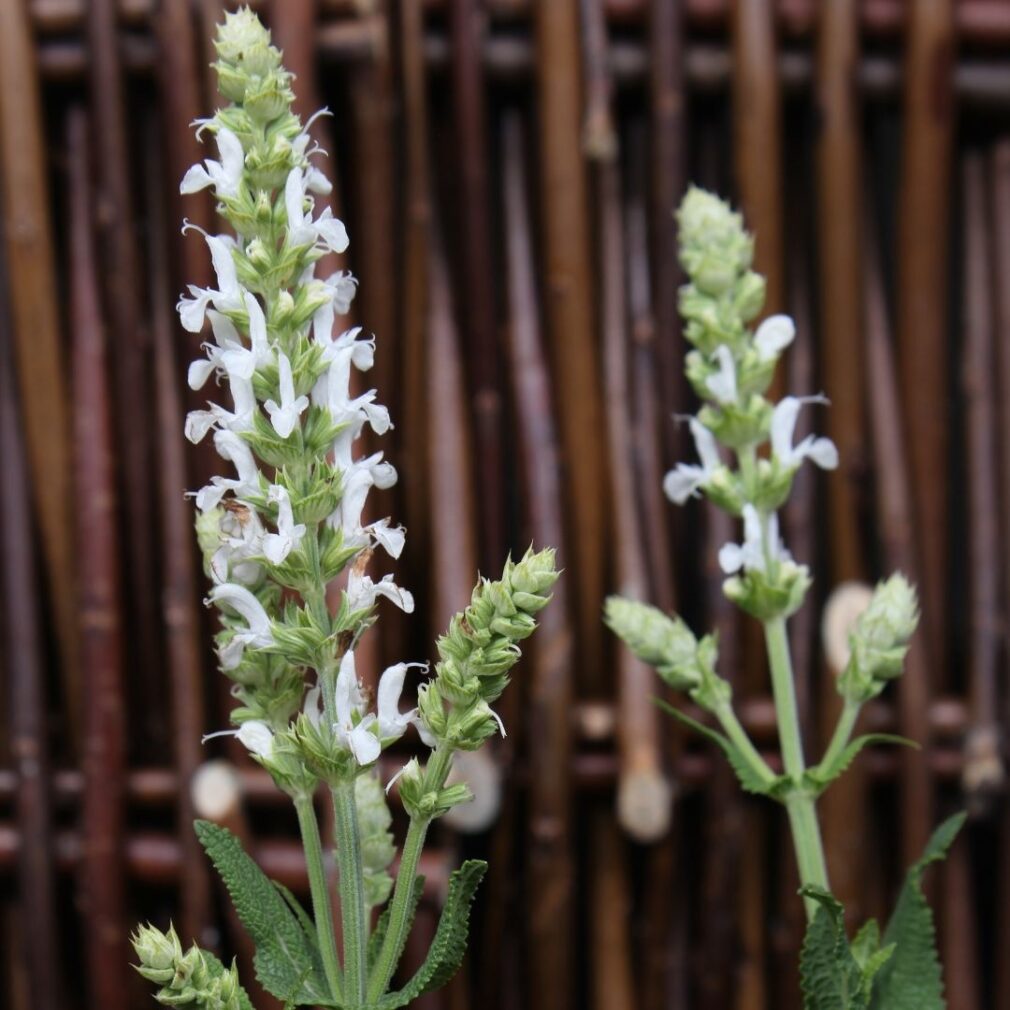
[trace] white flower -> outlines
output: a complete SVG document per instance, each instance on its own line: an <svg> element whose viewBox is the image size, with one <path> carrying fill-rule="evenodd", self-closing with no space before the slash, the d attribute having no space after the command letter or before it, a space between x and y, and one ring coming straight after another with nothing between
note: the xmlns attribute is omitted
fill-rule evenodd
<svg viewBox="0 0 1010 1010"><path fill-rule="evenodd" d="M386 489L396 484L397 474L392 465L382 461L381 452L344 467L342 475L343 482L341 499L335 510L328 518L329 525L343 529L345 537L352 538L362 533L361 516L369 490L373 487ZM343 465L341 454L335 447L335 458L338 465Z"/></svg>
<svg viewBox="0 0 1010 1010"><path fill-rule="evenodd" d="M231 411L211 402L209 410L191 411L187 416L185 424L185 437L194 444L199 443L211 428L216 427L235 432L250 431L253 427L253 420L257 405L251 378L229 373L229 385L235 409Z"/></svg>
<svg viewBox="0 0 1010 1010"><path fill-rule="evenodd" d="M237 136L224 126L217 131L216 142L221 158L220 162L208 158L202 165L196 164L187 171L180 186L180 194L191 194L213 185L218 198L231 198L237 196L244 165L244 153L242 145Z"/></svg>
<svg viewBox="0 0 1010 1010"><path fill-rule="evenodd" d="M279 485L271 485L267 494L267 501L278 504L277 533L266 534L263 538L263 553L272 564L279 565L286 559L292 550L298 546L306 531L306 525L294 523L292 507L287 489Z"/></svg>
<svg viewBox="0 0 1010 1010"><path fill-rule="evenodd" d="M221 312L240 311L243 305L243 290L238 283L236 267L232 254L236 241L228 236L204 235L210 251L218 285L217 289L203 289L193 285L187 286L191 297L182 297L176 305L183 326L188 332L198 333L202 329L207 309L211 303ZM196 226L186 224L184 232Z"/></svg>
<svg viewBox="0 0 1010 1010"><path fill-rule="evenodd" d="M333 217L331 209L327 207L315 221L305 210L307 179L301 168L295 168L289 173L285 187L285 205L288 221L288 245L296 246L321 244L325 249L337 253L344 253L349 243L345 227L341 221ZM315 175L312 181L318 185Z"/></svg>
<svg viewBox="0 0 1010 1010"><path fill-rule="evenodd" d="M416 708L402 714L399 709L399 702L408 668L414 667L426 670L428 663L398 663L385 669L379 680L377 695L377 718L379 737L384 744L400 738L411 724L419 725Z"/></svg>
<svg viewBox="0 0 1010 1010"><path fill-rule="evenodd" d="M250 753L263 758L270 758L273 751L274 733L267 723L259 720L250 720L245 722L237 730L225 730L203 735L202 742L221 736L235 736L247 749Z"/></svg>
<svg viewBox="0 0 1010 1010"><path fill-rule="evenodd" d="M320 282L328 299L313 315L313 332L315 341L324 345L330 342L335 315L345 315L349 310L357 289L357 281L349 271L337 271L324 281Z"/></svg>
<svg viewBox="0 0 1010 1010"><path fill-rule="evenodd" d="M208 357L193 361L189 367L187 379L189 387L194 390L201 389L216 369L223 367L224 352L244 349L241 338L231 319L213 309L207 309L206 316L210 318L216 345L208 343L203 344Z"/></svg>
<svg viewBox="0 0 1010 1010"><path fill-rule="evenodd" d="M720 566L726 574L733 574L741 570L766 572L767 560L778 561L791 561L791 556L784 546L780 537L777 514L773 512L767 516L767 544L766 544L760 515L755 507L749 503L743 506L744 532L744 544L727 543L720 549L718 557Z"/></svg>
<svg viewBox="0 0 1010 1010"><path fill-rule="evenodd" d="M249 647L260 648L273 644L270 619L259 600L246 587L233 583L226 583L213 587L208 595L208 601L234 611L247 622L247 629L237 629L228 643L219 650L219 659L224 670L234 670L241 661L245 648Z"/></svg>
<svg viewBox="0 0 1010 1010"><path fill-rule="evenodd" d="M772 453L776 461L786 469L796 469L807 457L822 469L835 469L838 464L838 451L830 438L808 435L794 448L792 441L798 414L803 402L826 403L825 397L813 397L801 398L786 396L776 406L772 415L770 434Z"/></svg>
<svg viewBox="0 0 1010 1010"><path fill-rule="evenodd" d="M412 613L414 609L414 600L410 592L394 584L392 574L387 574L375 583L368 575L357 574L352 566L349 574L345 594L349 610L353 611L371 608L379 596L384 596L406 613Z"/></svg>
<svg viewBox="0 0 1010 1010"><path fill-rule="evenodd" d="M716 440L713 434L696 417L690 417L689 424L701 465L680 463L666 475L663 484L664 493L676 504L683 505L691 496L697 496L698 490L706 484L721 464Z"/></svg>
<svg viewBox="0 0 1010 1010"><path fill-rule="evenodd" d="M403 526L391 527L389 517L378 520L364 528L363 532L369 534L377 544L381 545L390 557L395 559L400 557L405 543L405 530Z"/></svg>
<svg viewBox="0 0 1010 1010"><path fill-rule="evenodd" d="M303 395L296 398L290 361L285 354L279 353L278 358L279 384L281 402L280 406L272 399L266 401L264 406L271 420L272 426L280 438L285 439L289 436L298 424L301 413L309 406L309 398Z"/></svg>
<svg viewBox="0 0 1010 1010"><path fill-rule="evenodd" d="M202 488L196 495L196 506L202 511L215 507L227 491L231 490L239 497L260 494L262 490L261 479L255 460L249 447L238 434L225 430L218 430L214 436L214 444L219 455L233 463L237 472L237 479L215 476L211 478L211 483Z"/></svg>
<svg viewBox="0 0 1010 1010"><path fill-rule="evenodd" d="M721 404L730 404L736 402L738 395L736 376L736 365L730 348L724 344L720 344L714 352L720 369L706 380L706 386L714 398Z"/></svg>
<svg viewBox="0 0 1010 1010"><path fill-rule="evenodd" d="M795 337L795 325L793 319L787 315L779 314L768 317L763 321L756 331L754 338L754 344L760 360L765 363L775 358L787 347L791 344Z"/></svg>
<svg viewBox="0 0 1010 1010"><path fill-rule="evenodd" d="M348 650L342 658L337 678L335 704L337 721L334 730L339 741L348 748L360 766L371 764L379 757L382 748L379 739L370 729L377 719L373 714L365 714L363 700L356 672L353 650Z"/></svg>

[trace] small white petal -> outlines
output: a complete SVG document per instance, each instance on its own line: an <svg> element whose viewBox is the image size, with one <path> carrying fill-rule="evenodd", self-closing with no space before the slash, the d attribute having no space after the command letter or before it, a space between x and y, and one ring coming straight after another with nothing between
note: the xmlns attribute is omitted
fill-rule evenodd
<svg viewBox="0 0 1010 1010"><path fill-rule="evenodd" d="M236 736L250 752L261 757L269 758L273 749L274 734L268 725L264 722L256 720L251 720L242 724L236 732Z"/></svg>
<svg viewBox="0 0 1010 1010"><path fill-rule="evenodd" d="M787 315L778 314L769 317L759 326L755 334L754 341L759 357L762 361L770 361L793 342L796 331L793 319Z"/></svg>

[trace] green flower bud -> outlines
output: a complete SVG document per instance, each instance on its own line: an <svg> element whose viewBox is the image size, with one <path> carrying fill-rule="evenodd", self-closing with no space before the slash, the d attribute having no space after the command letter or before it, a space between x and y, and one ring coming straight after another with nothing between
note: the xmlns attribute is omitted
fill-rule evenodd
<svg viewBox="0 0 1010 1010"><path fill-rule="evenodd" d="M432 680L420 685L418 689L418 715L431 736L439 740L444 739L447 732L448 722L445 699L438 681Z"/></svg>
<svg viewBox="0 0 1010 1010"><path fill-rule="evenodd" d="M700 290L715 296L725 293L735 284L740 274L749 269L753 256L753 240L744 229L741 214L732 211L728 203L701 189L692 185L683 199L676 215L680 230L680 260L686 271Z"/></svg>
<svg viewBox="0 0 1010 1010"><path fill-rule="evenodd" d="M857 701L865 701L881 692L887 681L899 677L902 673L910 639L918 624L919 612L916 591L901 573L897 573L878 584L867 608L859 618L849 637L850 659L839 680L838 688L842 695Z"/></svg>
<svg viewBox="0 0 1010 1010"><path fill-rule="evenodd" d="M165 985L175 977L176 972L175 968L176 962L182 959L182 950L177 933L171 925L167 935L149 924L138 926L136 933L131 938L131 943L141 963L136 967L140 974L147 979L157 984Z"/></svg>
<svg viewBox="0 0 1010 1010"><path fill-rule="evenodd" d="M519 563L513 564L510 559L506 564L502 579L507 579L514 593L541 598L543 602L536 605L538 611L549 599L548 592L561 575L556 569L556 551L549 548L535 554L530 547ZM528 609L521 604L516 602L520 609ZM526 610L531 613L536 611Z"/></svg>
<svg viewBox="0 0 1010 1010"><path fill-rule="evenodd" d="M765 572L753 570L726 579L723 585L724 595L743 610L762 621L766 621L779 617L788 618L800 608L812 583L808 567L789 560L780 560L777 565L775 578L771 580Z"/></svg>
<svg viewBox="0 0 1010 1010"><path fill-rule="evenodd" d="M485 700L477 700L469 708L453 710L449 718L446 737L455 746L463 750L476 750L489 738L499 731L504 735L503 724Z"/></svg>
<svg viewBox="0 0 1010 1010"><path fill-rule="evenodd" d="M219 58L222 63L242 70L247 74L262 76L280 67L280 52L271 45L271 36L258 17L246 6L233 13L225 13L224 22L219 25L214 43Z"/></svg>
<svg viewBox="0 0 1010 1010"><path fill-rule="evenodd" d="M760 314L764 306L766 295L766 281L763 276L753 271L747 271L739 280L733 294L733 307L744 322L750 322Z"/></svg>
<svg viewBox="0 0 1010 1010"><path fill-rule="evenodd" d="M612 595L605 602L605 622L628 646L638 658L655 667L662 678L677 690L689 691L701 683L701 672L698 663L698 641L682 619L669 617L657 608L646 604Z"/></svg>

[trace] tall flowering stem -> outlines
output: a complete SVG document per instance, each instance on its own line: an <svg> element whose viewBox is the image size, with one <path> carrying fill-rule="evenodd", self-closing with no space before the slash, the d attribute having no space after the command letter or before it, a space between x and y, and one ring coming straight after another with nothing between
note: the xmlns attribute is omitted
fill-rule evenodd
<svg viewBox="0 0 1010 1010"><path fill-rule="evenodd" d="M257 971L263 986L288 1005L400 1007L452 976L463 954L468 905L485 866L471 861L453 876L439 937L422 969L400 993L388 994L417 900L416 871L428 824L471 796L465 784L445 786L455 752L479 747L503 726L492 708L520 654L516 643L531 633L557 574L550 549L507 564L500 582L481 581L442 641L436 676L418 685L419 707L402 712L400 695L412 670L427 671L427 663L398 662L382 672L373 705L357 677L355 651L383 599L409 613L414 598L389 575L371 573L378 556L400 557L406 533L388 519L363 520L368 493L394 485L397 474L381 453L361 454L358 441L366 429L381 437L392 425L374 390L352 396L352 376L373 366L375 340L357 328L334 333L336 318L349 312L357 283L348 271L316 277L320 258L348 248L346 227L328 209L316 214L315 197L331 190L315 161L321 153L292 109L292 79L257 17L246 8L226 16L216 38L218 82L228 105L197 125L198 136L215 144L218 154L189 169L180 186L184 194L211 188L229 232L202 235L217 274L214 288L189 287L177 305L182 326L193 334L208 331L204 356L190 365L188 379L194 391L215 385L215 398L186 418L185 434L194 444L209 437L228 469L195 492L197 534L221 627L215 641L221 670L232 682L234 735L292 799L298 815L312 896L314 938L305 936L305 912L267 881L230 835L207 824L197 828L257 946ZM234 973L197 948L184 955L176 937L144 926L134 939L142 974L163 986L156 997L163 1003L244 1010L250 1005ZM426 765L414 758L397 777L411 824L395 889L388 869L395 855L389 813L375 763L413 725L434 755ZM343 949L336 943L314 795L325 784L333 801ZM372 911L393 896L375 962L369 969ZM331 610L327 588L340 578L340 604Z"/></svg>
<svg viewBox="0 0 1010 1010"><path fill-rule="evenodd" d="M795 325L789 316L774 315L755 326L765 300L765 280L752 270L753 242L738 214L714 195L692 187L678 211L681 262L690 280L680 291L680 308L691 349L686 358L686 375L703 406L688 422L698 455L697 462L681 463L665 477L664 492L678 506L702 495L743 522L742 541L724 545L719 553L726 596L763 624L784 773L776 776L752 744L733 711L731 684L716 672L717 648L713 635L698 640L685 624L642 604L611 597L605 610L608 623L640 657L655 665L663 678L717 718L723 732L717 737L746 788L780 800L787 808L803 888L828 892L829 885L815 803L818 795L849 761L850 738L861 705L898 672L918 617L914 591L899 574L881 585L851 638L852 660L837 685L844 701L839 726L824 759L813 768L807 765L799 721L786 621L803 603L812 579L807 566L793 559L780 536L778 514L789 497L796 471L807 461L827 470L837 466L838 454L830 439L809 435L797 442L793 437L800 410L827 402L820 395L787 396L775 404L766 398L778 360L794 339ZM808 894L805 908L812 919L821 904Z"/></svg>

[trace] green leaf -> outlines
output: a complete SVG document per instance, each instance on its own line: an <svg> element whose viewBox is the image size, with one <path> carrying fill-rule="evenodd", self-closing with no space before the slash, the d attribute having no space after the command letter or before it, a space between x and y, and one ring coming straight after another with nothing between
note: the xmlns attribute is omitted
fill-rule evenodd
<svg viewBox="0 0 1010 1010"><path fill-rule="evenodd" d="M451 874L446 902L433 941L423 964L403 989L385 996L377 1004L378 1010L396 1010L407 1005L424 993L435 990L448 982L458 970L466 951L470 908L476 891L487 869L487 863L480 860L469 860Z"/></svg>
<svg viewBox="0 0 1010 1010"><path fill-rule="evenodd" d="M227 887L237 914L256 945L255 966L257 977L266 990L284 1002L300 1005L335 1006L324 978L317 969L318 954L307 941L303 926L278 889L246 853L237 839L225 828L199 819L195 824L196 834Z"/></svg>
<svg viewBox="0 0 1010 1010"><path fill-rule="evenodd" d="M375 927L369 939L367 953L367 962L370 971L378 956L387 932L391 908L388 904L379 917ZM422 874L415 878L413 891L405 914L406 924L404 935L409 935L420 899L423 892L425 878Z"/></svg>
<svg viewBox="0 0 1010 1010"><path fill-rule="evenodd" d="M800 963L801 987L804 997L804 1010L866 1010L867 999L863 984L863 973L849 946L845 930L844 907L830 893L819 888L809 886L802 889L802 895L817 901L820 905L807 929L802 950Z"/></svg>
<svg viewBox="0 0 1010 1010"><path fill-rule="evenodd" d="M909 870L901 893L884 935L885 944L894 944L894 953L880 970L873 988L872 1010L944 1010L946 1004L943 993L942 969L936 952L934 918L921 887L922 876L928 866L944 858L966 818L966 814L960 813L946 820L933 834L920 860Z"/></svg>
<svg viewBox="0 0 1010 1010"><path fill-rule="evenodd" d="M788 776L776 776L773 782L768 783L758 776L733 742L721 733L688 716L683 712L658 698L653 698L653 702L664 711L713 742L723 750L743 789L749 792L778 798L789 785Z"/></svg>
<svg viewBox="0 0 1010 1010"><path fill-rule="evenodd" d="M830 764L821 763L809 769L806 774L806 779L811 788L818 794L822 792L849 767L855 758L866 745L878 743L888 743L920 749L916 742L900 736L888 734L867 734L854 739L841 751Z"/></svg>
<svg viewBox="0 0 1010 1010"><path fill-rule="evenodd" d="M313 958L313 966L318 978L325 979L325 971L319 946L318 936L314 922L293 893L285 886L276 881L270 881L281 895L296 918L302 930L308 948Z"/></svg>

